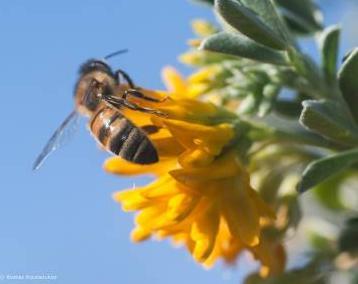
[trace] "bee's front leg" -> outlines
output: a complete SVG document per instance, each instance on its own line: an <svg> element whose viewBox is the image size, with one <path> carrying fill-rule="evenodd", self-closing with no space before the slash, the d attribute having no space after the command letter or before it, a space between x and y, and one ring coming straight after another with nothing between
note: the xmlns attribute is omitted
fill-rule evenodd
<svg viewBox="0 0 358 284"><path fill-rule="evenodd" d="M116 70L114 74L118 84L120 84L120 76L121 76L125 79L129 86L129 87L134 89L135 87L135 85L133 81L129 75L124 71L120 69L119 69L117 70Z"/></svg>

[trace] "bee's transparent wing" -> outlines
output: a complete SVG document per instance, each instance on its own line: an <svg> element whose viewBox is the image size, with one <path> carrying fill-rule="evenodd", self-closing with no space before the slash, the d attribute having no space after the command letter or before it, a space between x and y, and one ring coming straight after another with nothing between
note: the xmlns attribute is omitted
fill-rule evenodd
<svg viewBox="0 0 358 284"><path fill-rule="evenodd" d="M57 149L66 143L73 135L76 132L79 119L79 115L76 111L72 111L66 118L54 133L49 140L35 161L33 165L33 170L38 170L49 155Z"/></svg>

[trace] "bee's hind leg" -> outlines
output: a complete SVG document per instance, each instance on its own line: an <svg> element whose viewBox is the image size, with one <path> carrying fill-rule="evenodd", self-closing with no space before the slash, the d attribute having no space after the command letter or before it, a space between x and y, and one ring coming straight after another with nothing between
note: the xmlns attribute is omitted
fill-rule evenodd
<svg viewBox="0 0 358 284"><path fill-rule="evenodd" d="M164 113L160 111L153 109L140 106L129 101L121 97L115 96L106 96L104 99L106 103L110 106L115 108L119 110L123 107L136 111L139 111L156 115L163 117L167 117L168 116Z"/></svg>
<svg viewBox="0 0 358 284"><path fill-rule="evenodd" d="M124 99L123 100L123 106L128 108L132 110L139 111L156 115L162 117L167 117L167 114L164 113L160 111L153 109L145 107L139 106Z"/></svg>

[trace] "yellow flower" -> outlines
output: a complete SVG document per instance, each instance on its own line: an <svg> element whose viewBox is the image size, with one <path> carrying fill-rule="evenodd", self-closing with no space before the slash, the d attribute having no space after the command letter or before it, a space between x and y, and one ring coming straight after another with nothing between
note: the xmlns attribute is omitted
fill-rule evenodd
<svg viewBox="0 0 358 284"><path fill-rule="evenodd" d="M194 49L196 50L191 50L179 56L179 60L183 63L189 65L195 66L200 65L198 66L208 63L206 62L212 60L213 61L221 59L225 56L220 55L222 54L210 53L205 51Z"/></svg>
<svg viewBox="0 0 358 284"><path fill-rule="evenodd" d="M263 220L274 220L274 214L250 185L250 177L237 155L234 145L237 138L234 127L236 115L209 103L185 97L189 87L187 82L172 69L166 69L164 75L169 91L170 98L160 103L141 102L147 107L153 107L167 114L167 117L160 117L144 113L125 110L125 115L138 125L152 124L160 128L160 132L149 135L159 154L159 162L151 165L135 165L116 157L108 159L105 164L105 169L112 173L128 175L143 174L153 174L158 178L148 185L115 193L113 198L122 205L124 211L138 211L135 221L136 227L132 233L132 240L136 242L145 240L152 236L160 239L170 237L175 243L184 244L197 262L210 267L220 258L232 263L243 250L249 250L262 264L263 274L276 273L283 269L284 263L276 257L277 245L261 235ZM160 97L165 93L147 91L148 95Z"/></svg>
<svg viewBox="0 0 358 284"><path fill-rule="evenodd" d="M192 22L192 28L194 32L199 38L190 40L188 42L189 45L193 47L199 47L203 38L207 37L217 32L218 31L213 25L206 21L201 19L197 19L193 21Z"/></svg>
<svg viewBox="0 0 358 284"><path fill-rule="evenodd" d="M197 19L192 21L192 28L195 33L200 37L207 37L217 32L217 30L212 24L205 20L199 19Z"/></svg>
<svg viewBox="0 0 358 284"><path fill-rule="evenodd" d="M208 81L207 77L215 77L214 69L205 68L205 72L204 70L200 72L196 73L185 81L173 68L167 67L163 73L164 80L167 84L167 88L171 93L171 98L182 98L184 93L186 99L191 98L195 98L203 94L207 90L207 86L206 81Z"/></svg>

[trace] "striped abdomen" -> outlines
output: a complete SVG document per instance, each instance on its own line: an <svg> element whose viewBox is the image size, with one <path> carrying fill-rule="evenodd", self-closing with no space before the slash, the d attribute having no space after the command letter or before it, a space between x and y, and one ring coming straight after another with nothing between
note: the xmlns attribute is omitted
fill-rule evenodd
<svg viewBox="0 0 358 284"><path fill-rule="evenodd" d="M90 130L99 143L108 151L123 158L124 159L134 163L143 164L150 164L158 161L158 155L156 150L144 131L136 126L129 120L120 113L120 112L108 107L105 107L100 109L95 113L93 115L90 122Z"/></svg>

